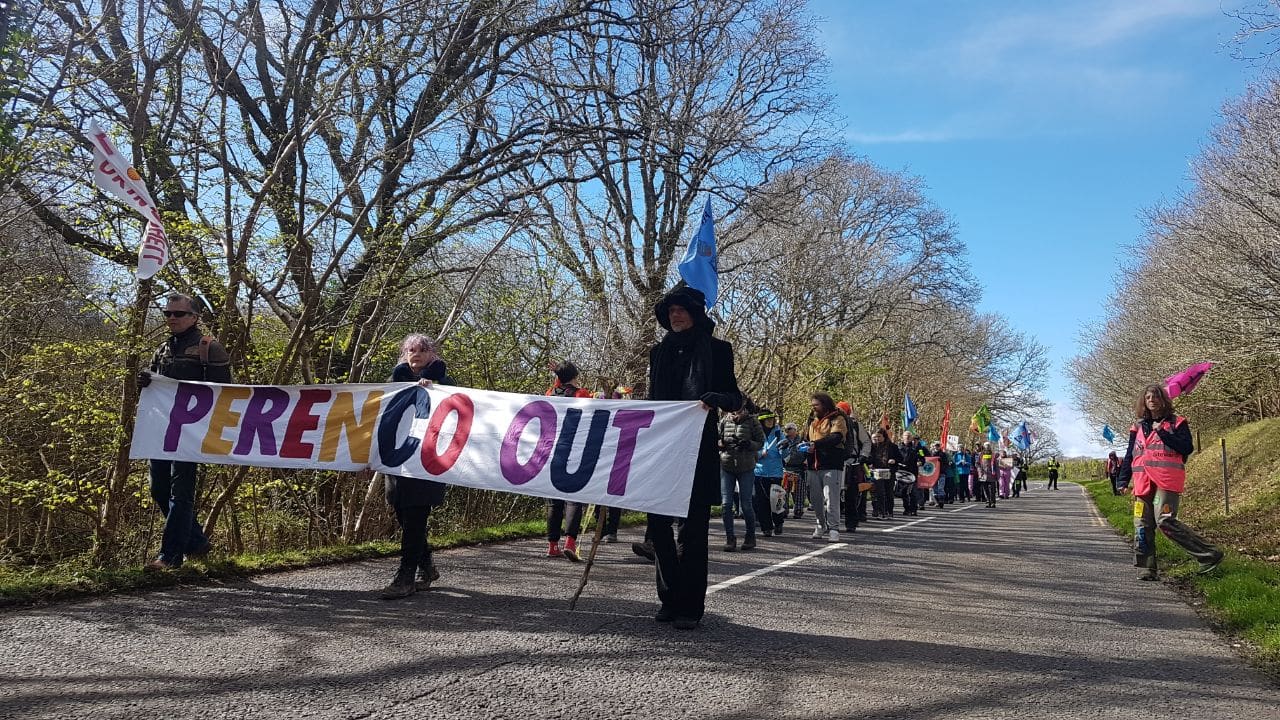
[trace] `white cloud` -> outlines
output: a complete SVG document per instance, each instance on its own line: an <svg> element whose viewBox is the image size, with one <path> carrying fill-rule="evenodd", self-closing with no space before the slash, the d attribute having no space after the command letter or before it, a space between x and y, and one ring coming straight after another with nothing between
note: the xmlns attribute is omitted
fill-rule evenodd
<svg viewBox="0 0 1280 720"><path fill-rule="evenodd" d="M1057 436L1060 448L1066 457L1086 456L1095 457L1105 457L1110 450L1119 448L1107 445L1101 436L1101 428L1095 427L1067 403L1057 402L1053 406L1052 428Z"/></svg>
<svg viewBox="0 0 1280 720"><path fill-rule="evenodd" d="M887 133L874 133L852 130L845 133L846 138L850 143L867 145L874 144L913 143L925 143L946 142L961 139L961 135L948 130L917 130L911 129Z"/></svg>

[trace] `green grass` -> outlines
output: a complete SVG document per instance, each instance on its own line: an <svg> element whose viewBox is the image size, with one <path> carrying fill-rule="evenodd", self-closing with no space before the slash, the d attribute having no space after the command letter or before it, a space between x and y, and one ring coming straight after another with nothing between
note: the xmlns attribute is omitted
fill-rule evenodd
<svg viewBox="0 0 1280 720"><path fill-rule="evenodd" d="M1181 550L1157 533L1157 553L1162 571L1184 594L1203 599L1205 612L1214 625L1225 632L1248 643L1251 657L1259 667L1274 677L1280 677L1280 568L1257 556L1256 550L1227 543L1220 544L1227 556L1218 570L1208 575L1196 574L1197 563ZM1100 513L1116 528L1132 539L1133 533L1133 496L1113 496L1109 482L1100 480L1082 482L1092 496ZM1223 539L1210 528L1202 527L1191 521L1213 541L1220 543ZM1280 516L1280 506L1272 506L1270 517ZM1251 507L1260 501L1255 496L1248 501ZM1280 448L1269 448L1269 452L1280 452ZM1261 495L1274 496L1268 492Z"/></svg>
<svg viewBox="0 0 1280 720"><path fill-rule="evenodd" d="M330 564L393 556L399 553L399 542L377 541L359 544L328 546L306 550L220 556L216 552L203 561L193 560L174 573L145 574L140 567L108 569L87 566L83 561L72 560L56 566L26 569L0 565L0 607L58 600L119 591L173 586L178 584L243 578L255 574L285 571ZM436 550L543 536L546 531L546 520L531 520L432 536L431 545ZM634 525L644 522L644 514L629 512L622 516L622 525Z"/></svg>

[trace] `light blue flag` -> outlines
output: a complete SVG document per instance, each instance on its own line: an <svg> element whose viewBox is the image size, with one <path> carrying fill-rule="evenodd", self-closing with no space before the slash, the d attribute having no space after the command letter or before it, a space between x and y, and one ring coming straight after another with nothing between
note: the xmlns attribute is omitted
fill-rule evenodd
<svg viewBox="0 0 1280 720"><path fill-rule="evenodd" d="M909 396L909 392L904 392L904 409L903 416L905 428L910 428L918 417L917 409Z"/></svg>
<svg viewBox="0 0 1280 720"><path fill-rule="evenodd" d="M695 237L690 242L684 257L678 266L679 274L689 286L702 292L705 296L708 310L712 308L716 302L718 293L718 254L714 234L714 221L709 197L705 205L699 230Z"/></svg>
<svg viewBox="0 0 1280 720"><path fill-rule="evenodd" d="M988 427L988 439L990 442L997 443L1000 441L1000 437L999 433L996 428L996 427L993 421Z"/></svg>
<svg viewBox="0 0 1280 720"><path fill-rule="evenodd" d="M1115 435L1112 429L1105 423L1102 431L1102 435L1107 442L1114 442Z"/></svg>
<svg viewBox="0 0 1280 720"><path fill-rule="evenodd" d="M1022 421L1016 431L1013 440L1014 444L1025 452L1031 447L1032 441L1031 433L1025 421Z"/></svg>

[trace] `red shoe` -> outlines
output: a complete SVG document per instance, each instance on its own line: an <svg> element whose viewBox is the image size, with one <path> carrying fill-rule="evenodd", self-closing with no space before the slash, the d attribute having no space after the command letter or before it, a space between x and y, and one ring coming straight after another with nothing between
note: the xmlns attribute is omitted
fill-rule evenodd
<svg viewBox="0 0 1280 720"><path fill-rule="evenodd" d="M558 542L550 542L548 550L547 557L562 557L563 553L560 547Z"/></svg>
<svg viewBox="0 0 1280 720"><path fill-rule="evenodd" d="M565 546L562 555L572 562L579 562L581 561L577 551L577 547L576 538L572 537L567 537L565 541Z"/></svg>

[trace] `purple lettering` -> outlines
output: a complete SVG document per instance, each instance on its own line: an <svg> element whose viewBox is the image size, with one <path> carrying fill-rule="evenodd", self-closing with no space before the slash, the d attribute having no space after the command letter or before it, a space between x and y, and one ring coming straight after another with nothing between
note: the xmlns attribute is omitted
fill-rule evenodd
<svg viewBox="0 0 1280 720"><path fill-rule="evenodd" d="M619 437L609 482L606 489L608 494L618 496L625 495L630 468L634 455L639 431L651 425L655 415L653 410L618 410L611 424L619 430Z"/></svg>
<svg viewBox="0 0 1280 720"><path fill-rule="evenodd" d="M515 416L504 438L500 451L500 469L505 479L513 485L523 485L535 477L542 469L550 457L556 438L556 425L557 417L554 407L546 401L538 400L523 407ZM539 424L539 436L533 453L525 464L520 464L517 453L521 437L527 425L535 419Z"/></svg>
<svg viewBox="0 0 1280 720"><path fill-rule="evenodd" d="M251 451L256 437L262 454L272 456L277 455L277 444L272 422L281 417L289 405L290 397L288 392L277 387L261 386L253 388L253 392L242 417L240 431L236 445L231 454L236 455L248 455Z"/></svg>
<svg viewBox="0 0 1280 720"><path fill-rule="evenodd" d="M167 452L172 452L178 449L182 426L196 422L204 418L212 409L214 402L214 392L211 387L188 383L179 383L175 395L174 404L169 413L169 421L164 440L163 449Z"/></svg>

